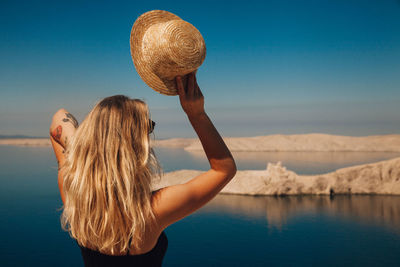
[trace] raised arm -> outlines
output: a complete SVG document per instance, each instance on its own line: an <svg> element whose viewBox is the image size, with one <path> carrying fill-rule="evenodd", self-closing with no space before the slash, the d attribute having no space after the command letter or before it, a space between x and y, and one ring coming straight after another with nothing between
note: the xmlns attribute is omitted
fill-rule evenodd
<svg viewBox="0 0 400 267"><path fill-rule="evenodd" d="M207 115L204 109L204 99L196 80L195 74L188 74L186 87L182 83L182 79L177 76L177 84L181 105L200 140L210 164L210 170L192 179L184 184L171 186L158 190L153 196L153 206L161 228L164 228L190 214L204 205L219 193L222 189L234 176L236 172L236 167L235 162L229 150L218 132Z"/></svg>
<svg viewBox="0 0 400 267"><path fill-rule="evenodd" d="M53 115L52 122L50 126L50 138L59 167L58 178L58 182L61 198L64 203L63 189L62 191L63 181L62 172L60 171L60 167L65 161L65 150L68 146L68 142L74 134L78 125L78 123L74 116L64 109L60 109Z"/></svg>

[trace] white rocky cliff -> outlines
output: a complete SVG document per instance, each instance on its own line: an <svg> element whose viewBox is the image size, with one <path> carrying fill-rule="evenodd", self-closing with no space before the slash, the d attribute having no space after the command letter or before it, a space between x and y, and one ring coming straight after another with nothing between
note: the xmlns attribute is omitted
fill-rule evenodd
<svg viewBox="0 0 400 267"><path fill-rule="evenodd" d="M229 184L223 189L221 193L232 194L255 195L293 195L314 194L318 195L341 194L387 194L400 195L400 158L396 158L390 160L344 168L329 173L318 175L299 175L292 171L288 170L279 162L275 164L269 162L266 170L255 171L251 170L239 171ZM156 189L175 184L184 183L202 172L201 171L191 170L182 170L168 173L167 173L154 185L154 189Z"/></svg>

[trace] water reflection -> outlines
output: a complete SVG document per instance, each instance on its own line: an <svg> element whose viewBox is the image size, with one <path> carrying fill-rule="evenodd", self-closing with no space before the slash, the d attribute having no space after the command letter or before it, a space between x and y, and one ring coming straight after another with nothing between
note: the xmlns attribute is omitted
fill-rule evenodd
<svg viewBox="0 0 400 267"><path fill-rule="evenodd" d="M334 266L352 265L357 266L379 265L394 266L399 264L400 235L391 232L400 233L400 197L382 196L337 196L333 199L326 197L307 196L301 197L253 197L233 195L218 195L215 199L198 212L173 225L167 229L170 242L165 261L166 266L325 266L329 263ZM76 244L60 226L60 213L57 209L61 206L57 182L57 165L51 148L9 147L0 147L0 230L2 234L0 245L1 266L82 266L82 260ZM308 161L312 163L322 159L322 155L313 157L311 153L240 153L236 157L241 169L264 169L267 161L282 160L284 164ZM165 149L157 154L166 171L181 169L207 169L208 164L205 158L198 157L183 150ZM373 156L387 156L391 153L336 153L331 160L345 164L359 160L373 160ZM297 216L317 215L322 213L328 220L296 220ZM340 235L335 231L326 231L325 223L337 228L346 227ZM265 231L265 226L276 228L290 229L290 231ZM360 224L369 224L377 227L358 229ZM349 226L343 220L359 222ZM60 261L60 255L69 255ZM20 250L25 254L22 258ZM327 167L330 162L325 161Z"/></svg>
<svg viewBox="0 0 400 267"><path fill-rule="evenodd" d="M284 197L262 196L252 197L254 196L226 195L220 194L204 207L204 211L221 212L227 212L250 218L265 218L268 227L282 228L290 219L297 216L322 214L322 215L349 220L362 224L366 224L382 226L400 234L400 196L372 196L364 195L342 196L328 197L330 196L292 196Z"/></svg>

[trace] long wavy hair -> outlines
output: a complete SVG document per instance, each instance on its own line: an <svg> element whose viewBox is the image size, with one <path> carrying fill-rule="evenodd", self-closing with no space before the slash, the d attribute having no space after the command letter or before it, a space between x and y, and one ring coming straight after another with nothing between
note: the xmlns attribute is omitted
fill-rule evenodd
<svg viewBox="0 0 400 267"><path fill-rule="evenodd" d="M155 219L151 206L151 193L152 178L157 176L161 173L159 165L150 146L150 140L149 133L152 127L147 104L139 99L130 99L125 96L117 95L103 99L93 108L79 127L67 147L66 154L66 161L62 168L64 180L63 187L65 202L61 220L62 227L82 246L90 247L107 254L125 253L129 245L131 239L134 247L142 240L146 223Z"/></svg>

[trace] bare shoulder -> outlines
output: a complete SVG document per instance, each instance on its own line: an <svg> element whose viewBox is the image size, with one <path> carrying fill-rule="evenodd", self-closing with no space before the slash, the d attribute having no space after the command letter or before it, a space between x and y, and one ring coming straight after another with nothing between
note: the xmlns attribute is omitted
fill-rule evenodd
<svg viewBox="0 0 400 267"><path fill-rule="evenodd" d="M162 230L163 229L196 211L203 206L218 194L222 189L233 177L235 173L220 172L212 169L199 175L187 182L183 184L169 186L155 191L152 196L152 206L158 222Z"/></svg>
<svg viewBox="0 0 400 267"><path fill-rule="evenodd" d="M161 229L159 230L164 230L168 226L173 223L169 217L174 213L174 209L181 209L182 212L184 208L184 202L186 202L189 196L186 191L184 185L179 184L176 185L165 187L153 192L152 197L152 207L156 217L157 223ZM178 217L176 221L180 219Z"/></svg>

